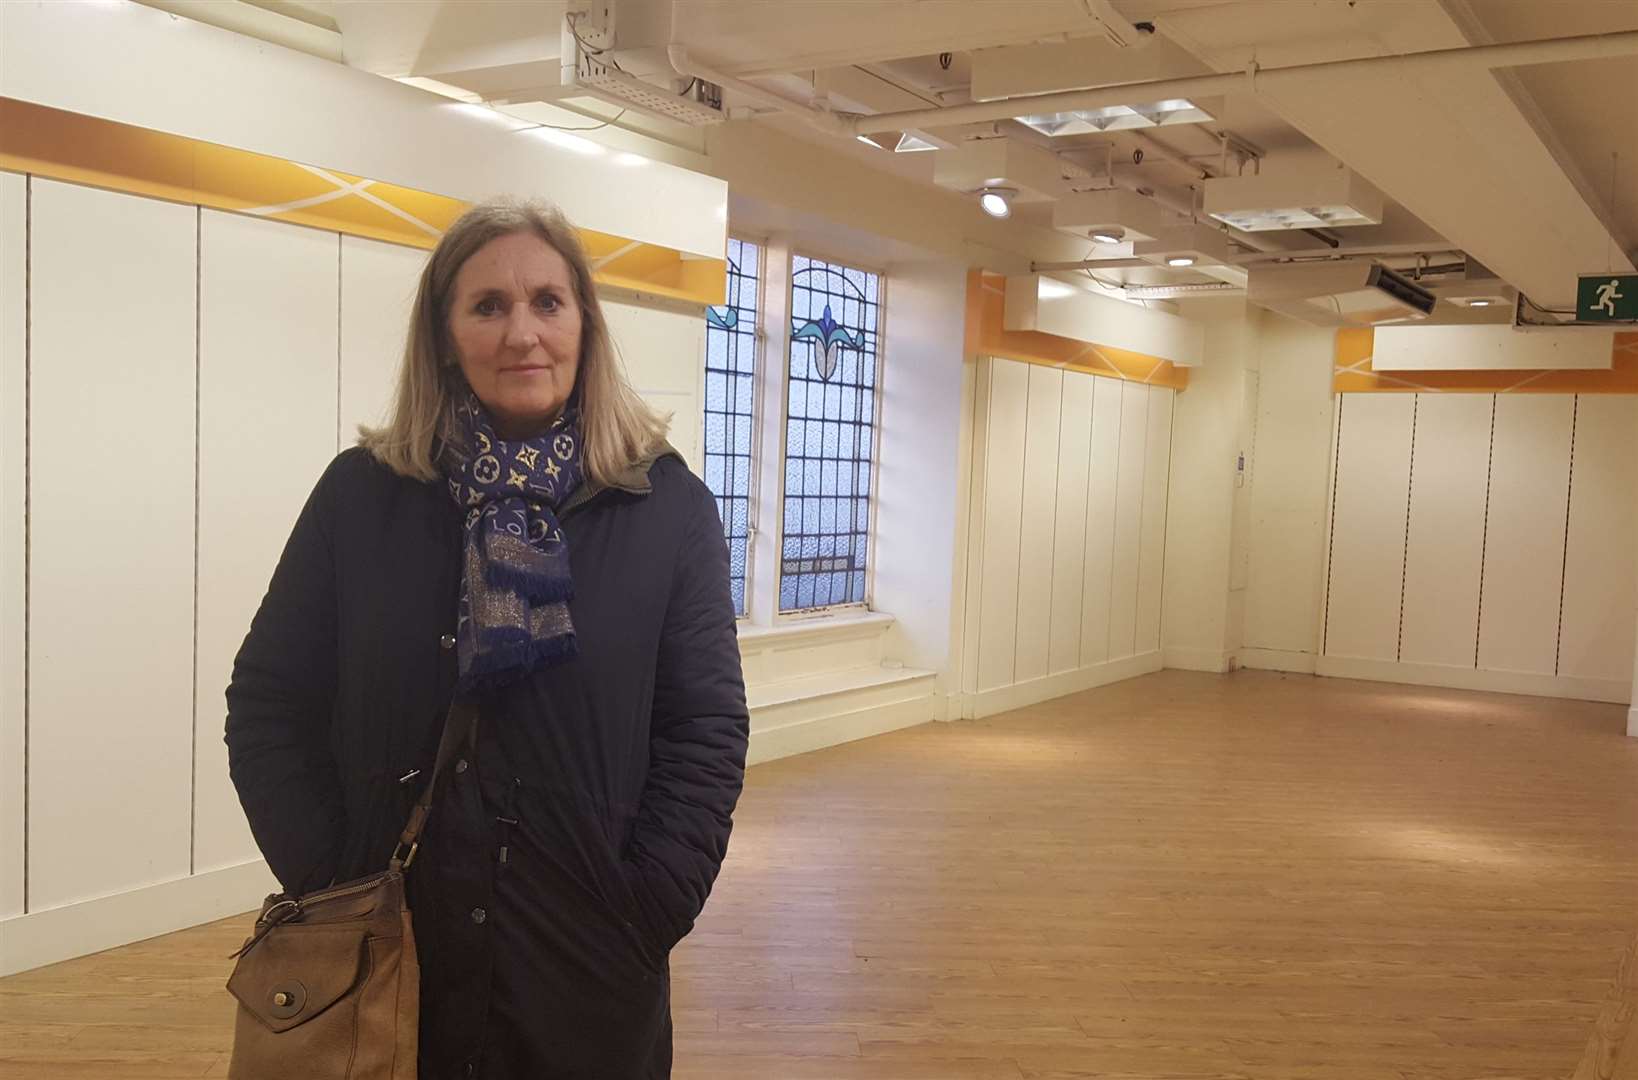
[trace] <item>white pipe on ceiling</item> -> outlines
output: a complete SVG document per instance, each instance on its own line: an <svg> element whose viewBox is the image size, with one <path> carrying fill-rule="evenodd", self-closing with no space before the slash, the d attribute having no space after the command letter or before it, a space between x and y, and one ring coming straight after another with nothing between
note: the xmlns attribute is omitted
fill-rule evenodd
<svg viewBox="0 0 1638 1080"><path fill-rule="evenodd" d="M1242 73L1205 75L1007 98L964 105L846 118L835 117L848 135L1001 120L1022 115L1102 108L1176 98L1201 98L1256 90L1258 84L1284 81L1316 74L1380 70L1401 74L1423 74L1447 69L1475 67L1496 68L1625 56L1638 53L1638 30L1482 46L1475 46L1262 69L1254 66Z"/></svg>
<svg viewBox="0 0 1638 1080"><path fill-rule="evenodd" d="M1417 243L1344 245L1334 248L1320 248L1258 251L1222 259L1223 264L1241 266L1274 261L1309 259L1313 260L1355 257L1436 254L1463 255L1444 241ZM1126 257L1103 258L1063 262L1032 262L1032 272L1066 271L1155 265L1151 261Z"/></svg>

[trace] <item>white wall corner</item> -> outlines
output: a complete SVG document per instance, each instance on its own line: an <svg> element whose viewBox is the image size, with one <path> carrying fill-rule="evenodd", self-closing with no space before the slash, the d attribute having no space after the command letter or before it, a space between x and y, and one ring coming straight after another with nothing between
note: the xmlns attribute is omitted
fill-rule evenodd
<svg viewBox="0 0 1638 1080"><path fill-rule="evenodd" d="M1248 647L1238 650L1237 659L1239 666L1249 669L1287 672L1312 675L1316 673L1318 657L1311 652Z"/></svg>
<svg viewBox="0 0 1638 1080"><path fill-rule="evenodd" d="M1235 670L1239 665L1236 653L1232 650L1218 650L1168 646L1163 649L1164 667L1168 669L1223 673Z"/></svg>

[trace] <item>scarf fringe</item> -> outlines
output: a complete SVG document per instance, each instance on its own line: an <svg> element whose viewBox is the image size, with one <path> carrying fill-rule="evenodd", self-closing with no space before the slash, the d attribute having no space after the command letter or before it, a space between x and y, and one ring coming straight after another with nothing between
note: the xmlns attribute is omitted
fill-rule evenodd
<svg viewBox="0 0 1638 1080"><path fill-rule="evenodd" d="M571 632L546 639L510 642L485 649L473 657L471 669L461 675L457 684L457 692L487 693L512 684L541 666L571 659L579 654L576 636Z"/></svg>
<svg viewBox="0 0 1638 1080"><path fill-rule="evenodd" d="M573 581L568 574L543 573L498 560L485 560L484 571L485 582L491 587L511 590L520 593L534 605L567 601L573 599Z"/></svg>

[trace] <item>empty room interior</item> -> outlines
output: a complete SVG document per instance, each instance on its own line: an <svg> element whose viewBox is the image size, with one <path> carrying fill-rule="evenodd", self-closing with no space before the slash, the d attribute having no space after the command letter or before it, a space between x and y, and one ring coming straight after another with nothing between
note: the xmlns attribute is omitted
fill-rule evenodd
<svg viewBox="0 0 1638 1080"><path fill-rule="evenodd" d="M0 5L0 1078L7 1080L1638 1080L1638 0L11 0Z"/></svg>

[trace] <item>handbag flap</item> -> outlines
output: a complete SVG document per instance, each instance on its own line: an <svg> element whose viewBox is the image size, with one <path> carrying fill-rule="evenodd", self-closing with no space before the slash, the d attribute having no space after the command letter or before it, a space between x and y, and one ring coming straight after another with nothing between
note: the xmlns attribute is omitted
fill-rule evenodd
<svg viewBox="0 0 1638 1080"><path fill-rule="evenodd" d="M286 1031L318 1016L362 982L367 975L366 926L305 925L293 922L276 926L240 958L228 982L228 991L262 1023L274 1032Z"/></svg>

